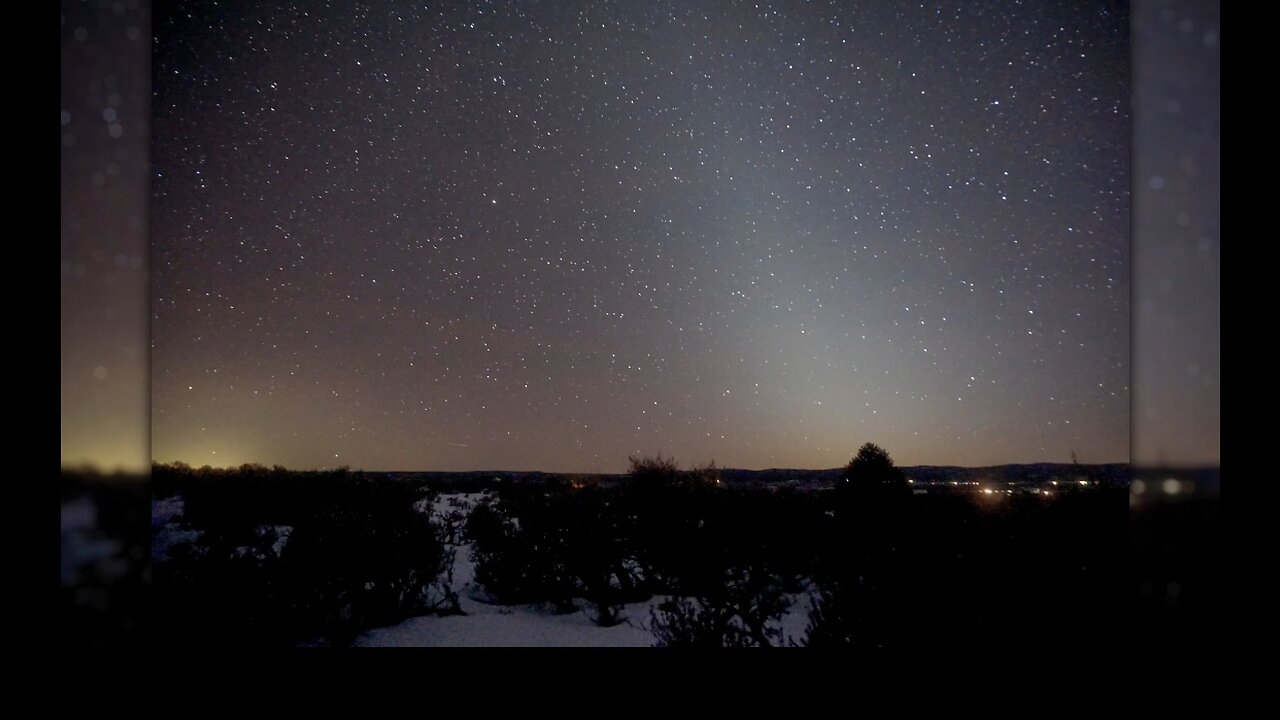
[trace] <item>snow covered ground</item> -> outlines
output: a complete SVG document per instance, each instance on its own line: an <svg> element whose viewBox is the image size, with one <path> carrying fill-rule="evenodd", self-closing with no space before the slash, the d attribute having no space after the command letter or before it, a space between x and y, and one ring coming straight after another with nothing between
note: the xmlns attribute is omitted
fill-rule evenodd
<svg viewBox="0 0 1280 720"><path fill-rule="evenodd" d="M652 610L667 598L660 597L624 606L622 623L608 628L595 625L585 611L586 603L579 600L579 611L560 615L538 605L503 606L484 602L484 592L475 582L475 570L469 543L454 546L456 552L452 587L458 594L464 615L443 617L427 615L407 619L397 625L369 630L354 641L357 646L390 647L650 647L656 640L650 628ZM178 496L152 501L153 557L162 562L177 546L198 542L202 531L188 529L181 523L184 501ZM810 602L806 593L791 595L791 610L781 618L785 645L804 638ZM442 494L431 507L418 507L438 518L454 510L469 511L485 494ZM91 511L75 504L63 509L63 534L92 523ZM262 526L258 533L275 535L272 550L279 555L293 529L287 526ZM64 556L64 583L69 572Z"/></svg>
<svg viewBox="0 0 1280 720"><path fill-rule="evenodd" d="M470 545L457 546L453 587L459 594L464 616L422 616L408 619L397 625L368 631L356 640L355 645L373 647L646 647L654 645L655 638L649 627L651 620L650 611L667 598L657 596L647 602L628 604L621 614L625 621L617 626L607 628L596 626L582 609L575 613L557 614L536 605L501 606L484 603L476 598L484 596L474 582L475 568L470 556ZM809 608L809 598L804 593L791 596L792 608L782 619L784 638L798 640L803 639ZM480 499L481 495L442 495L433 508L437 513L448 509L452 498L458 498L470 504Z"/></svg>
<svg viewBox="0 0 1280 720"><path fill-rule="evenodd" d="M411 618L395 626L370 630L354 642L356 646L413 647L644 647L653 645L654 635L647 629L650 605L659 601L629 605L623 614L628 620L611 628L596 627L584 612L558 615L534 606L498 606L481 603L463 595L461 605L467 615L442 617L426 616Z"/></svg>

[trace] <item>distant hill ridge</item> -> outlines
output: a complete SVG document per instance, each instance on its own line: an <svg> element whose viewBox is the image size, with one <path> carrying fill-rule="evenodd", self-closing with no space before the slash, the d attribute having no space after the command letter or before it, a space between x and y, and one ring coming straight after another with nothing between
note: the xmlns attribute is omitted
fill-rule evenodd
<svg viewBox="0 0 1280 720"><path fill-rule="evenodd" d="M1131 466L1126 463L1100 464L1033 463L975 467L947 466L905 466L901 468L908 478L919 484L933 484L957 482L979 482L1023 484L1075 479L1080 476L1109 485L1127 484L1131 477ZM626 474L592 473L556 473L537 471L464 471L370 472L366 474L451 483L472 481L541 482L556 478L591 478L603 481L621 480ZM844 467L825 469L799 469L777 468L757 470L726 468L718 468L719 477L727 484L783 484L814 485L833 484L843 476Z"/></svg>

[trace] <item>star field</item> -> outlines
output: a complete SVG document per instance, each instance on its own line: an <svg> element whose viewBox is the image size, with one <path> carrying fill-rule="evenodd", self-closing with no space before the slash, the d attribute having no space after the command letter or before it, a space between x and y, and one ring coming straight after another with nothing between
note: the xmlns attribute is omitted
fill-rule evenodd
<svg viewBox="0 0 1280 720"><path fill-rule="evenodd" d="M834 467L867 440L886 446L900 464L976 465L1038 461L1113 462L1129 459L1129 16L1123 3L648 3L470 3L423 9L388 3L237 6L178 2L155 8L152 112L152 434L154 459L216 465L258 462L301 468L343 464L370 469L620 471L628 455L657 453L733 467Z"/></svg>

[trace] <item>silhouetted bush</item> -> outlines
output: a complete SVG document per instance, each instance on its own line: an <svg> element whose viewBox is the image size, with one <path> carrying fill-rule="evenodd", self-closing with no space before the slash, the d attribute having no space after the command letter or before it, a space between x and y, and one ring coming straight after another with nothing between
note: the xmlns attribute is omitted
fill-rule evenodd
<svg viewBox="0 0 1280 720"><path fill-rule="evenodd" d="M446 559L443 544L427 516L414 510L411 503L380 503L376 497L364 495L367 505L358 501L320 513L301 522L294 530L281 557L285 578L297 592L293 607L296 615L340 641L350 641L363 629L393 623L429 609L428 588L445 569Z"/></svg>
<svg viewBox="0 0 1280 720"><path fill-rule="evenodd" d="M531 491L521 489L507 492L480 504L473 510L467 524L467 535L472 543L472 555L476 569L476 579L495 602L502 604L546 603L559 612L574 611L575 583L566 566L567 518L564 506L564 490L547 490Z"/></svg>
<svg viewBox="0 0 1280 720"><path fill-rule="evenodd" d="M665 601L651 611L651 629L655 636L657 647L728 647L741 646L742 635L732 627L732 617L727 608L720 606L704 606L695 598L675 597Z"/></svg>
<svg viewBox="0 0 1280 720"><path fill-rule="evenodd" d="M648 598L635 577L626 514L621 510L618 492L591 485L578 487L567 483L546 486L537 490L511 489L500 493L498 498L476 506L467 524L467 535L473 544L473 558L476 563L476 578L493 600L502 604L544 603L561 612L577 610L575 598L586 598L593 611L593 620L604 626L620 622L619 610L626 601Z"/></svg>
<svg viewBox="0 0 1280 720"><path fill-rule="evenodd" d="M704 472L681 472L672 458L632 458L622 500L630 523L633 544L645 586L653 593L693 593L700 578L708 574L712 556L707 528L708 513L712 506L710 494L714 488Z"/></svg>
<svg viewBox="0 0 1280 720"><path fill-rule="evenodd" d="M619 494L590 486L569 492L572 510L567 520L567 563L569 572L575 577L578 589L593 609L592 619L599 625L610 626L621 621L620 611L626 602L648 599L649 594L640 587L636 573L638 564L635 560L627 516L622 510Z"/></svg>
<svg viewBox="0 0 1280 720"><path fill-rule="evenodd" d="M774 577L766 573L744 569L733 569L723 572L720 585L711 592L693 598L678 597L667 600L651 611L651 627L659 646L772 647L782 645L783 639L780 621L790 604Z"/></svg>
<svg viewBox="0 0 1280 720"><path fill-rule="evenodd" d="M452 557L446 550L448 528L433 523L428 513L435 495L415 483L388 481L344 469L315 473L295 473L253 465L225 471L158 466L159 488L183 499L183 525L201 531L198 542L172 548L168 559L156 564L154 584L158 611L170 633L161 642L283 644L322 637L344 645L365 629L431 611L457 611L457 601L439 579L449 574Z"/></svg>

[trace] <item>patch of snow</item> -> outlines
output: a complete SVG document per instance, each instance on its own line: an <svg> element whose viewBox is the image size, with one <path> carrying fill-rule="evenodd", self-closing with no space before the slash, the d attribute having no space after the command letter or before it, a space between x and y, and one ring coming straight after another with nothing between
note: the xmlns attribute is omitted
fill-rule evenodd
<svg viewBox="0 0 1280 720"><path fill-rule="evenodd" d="M181 518L185 507L183 498L178 495L152 501L151 521L153 528L162 527Z"/></svg>
<svg viewBox="0 0 1280 720"><path fill-rule="evenodd" d="M257 537L265 538L269 536L274 538L271 549L275 556L279 557L284 549L293 530L292 526L284 525L261 525L256 528Z"/></svg>
<svg viewBox="0 0 1280 720"><path fill-rule="evenodd" d="M293 530L292 526L275 526L276 539L272 546L272 550L277 557L280 556L284 548L287 544L290 536Z"/></svg>
<svg viewBox="0 0 1280 720"><path fill-rule="evenodd" d="M414 509L422 513L428 513L434 516L442 516L456 510L466 515L474 505L490 496L490 492L482 492L478 493L447 493L438 495L429 508L426 497L414 503Z"/></svg>
<svg viewBox="0 0 1280 720"><path fill-rule="evenodd" d="M251 557L260 562L266 559L266 555L256 548L251 546L238 546L233 553L233 557Z"/></svg>
<svg viewBox="0 0 1280 720"><path fill-rule="evenodd" d="M152 558L154 562L162 562L169 559L171 550L179 545L193 543L203 535L203 531L195 530L185 527L179 522L184 510L184 501L179 495L152 501Z"/></svg>
<svg viewBox="0 0 1280 720"><path fill-rule="evenodd" d="M356 640L356 646L413 647L650 647L655 638L648 628L649 609L664 598L655 598L648 602L626 605L622 614L627 620L609 629L595 625L584 612L555 614L535 605L526 605L506 607L482 604L464 596L461 607L468 615L443 617L427 616L412 618L395 626L369 631Z"/></svg>
<svg viewBox="0 0 1280 720"><path fill-rule="evenodd" d="M475 563L472 557L472 546L468 543L457 546L455 556L453 571L453 589L460 594L475 586Z"/></svg>
<svg viewBox="0 0 1280 720"><path fill-rule="evenodd" d="M807 592L787 594L790 603L788 609L781 619L784 646L789 646L802 644L806 637L810 611L812 610L811 595Z"/></svg>

